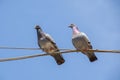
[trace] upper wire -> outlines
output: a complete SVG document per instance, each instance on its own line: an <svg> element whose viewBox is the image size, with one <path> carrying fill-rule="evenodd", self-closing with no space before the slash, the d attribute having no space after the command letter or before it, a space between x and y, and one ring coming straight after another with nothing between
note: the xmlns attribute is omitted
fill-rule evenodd
<svg viewBox="0 0 120 80"><path fill-rule="evenodd" d="M24 48L12 47L7 47L3 46L5 47L1 46L0 45L0 49L11 49L24 50L40 50L40 48Z"/></svg>
<svg viewBox="0 0 120 80"><path fill-rule="evenodd" d="M14 47L9 47L5 46L7 47L3 46L0 46L0 49L10 49L23 50L42 50L39 48L26 48ZM58 49L61 50L71 50L69 49Z"/></svg>

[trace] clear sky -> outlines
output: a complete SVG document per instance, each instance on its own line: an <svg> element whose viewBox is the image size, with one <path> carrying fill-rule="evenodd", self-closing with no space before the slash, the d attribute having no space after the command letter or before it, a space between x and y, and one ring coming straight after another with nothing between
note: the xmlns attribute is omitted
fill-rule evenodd
<svg viewBox="0 0 120 80"><path fill-rule="evenodd" d="M37 24L41 26L44 31L52 36L56 42L59 48L63 48L74 49L74 48L71 42L72 30L68 28L68 25L72 23L76 24L79 27L80 31L85 32L88 36L91 41L92 44L94 49L114 49L119 50L120 48L119 46L120 42L120 0L0 0L0 46L19 47L29 47L38 48L36 32L34 28ZM50 56L40 57L22 60L5 62L1 62L0 65L0 80L120 80L120 54L102 53L96 53L97 58L99 59L95 62L91 63L86 56L80 53L72 53L70 54L63 54L64 57L66 61L63 65L59 66L55 63L54 59ZM0 58L4 58L21 56L28 55L43 53L44 52L37 50L39 51L33 50L34 51L24 50L4 50L0 49Z"/></svg>

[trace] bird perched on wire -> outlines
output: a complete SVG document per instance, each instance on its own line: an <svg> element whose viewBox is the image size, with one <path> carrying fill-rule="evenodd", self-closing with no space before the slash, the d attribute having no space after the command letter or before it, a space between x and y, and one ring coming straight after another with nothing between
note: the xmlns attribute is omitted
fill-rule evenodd
<svg viewBox="0 0 120 80"><path fill-rule="evenodd" d="M37 30L38 44L41 49L45 52L51 55L55 60L58 65L60 65L64 63L65 61L62 55L61 55L59 50L56 44L50 35L45 33L45 31L44 33L39 25L38 25L34 28ZM55 52L56 52L56 53L55 54ZM58 52L58 53L57 54L57 52Z"/></svg>
<svg viewBox="0 0 120 80"><path fill-rule="evenodd" d="M92 49L92 46L86 34L82 32L80 32L78 28L75 24L72 24L68 27L72 28L73 32L72 38L72 42L74 46L77 50L83 50L81 52L86 55L89 59L90 62L96 61L97 59L97 58L94 53L95 52L87 52L84 50Z"/></svg>

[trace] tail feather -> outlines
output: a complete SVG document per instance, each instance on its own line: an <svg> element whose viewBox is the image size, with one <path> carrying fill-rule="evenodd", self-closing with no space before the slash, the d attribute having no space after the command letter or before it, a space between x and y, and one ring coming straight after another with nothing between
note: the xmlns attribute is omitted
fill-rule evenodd
<svg viewBox="0 0 120 80"><path fill-rule="evenodd" d="M60 54L54 54L56 55L52 55L58 65L60 65L64 63L65 61L62 55Z"/></svg>
<svg viewBox="0 0 120 80"><path fill-rule="evenodd" d="M97 58L94 53L88 53L86 54L88 57L90 62L93 62L97 60Z"/></svg>
<svg viewBox="0 0 120 80"><path fill-rule="evenodd" d="M90 57L89 58L90 62L93 62L97 60L97 57L96 56L92 56Z"/></svg>

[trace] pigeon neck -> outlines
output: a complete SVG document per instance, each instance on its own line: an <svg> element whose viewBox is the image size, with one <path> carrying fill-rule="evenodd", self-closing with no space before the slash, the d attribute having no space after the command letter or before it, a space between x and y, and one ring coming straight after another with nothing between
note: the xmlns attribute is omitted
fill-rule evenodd
<svg viewBox="0 0 120 80"><path fill-rule="evenodd" d="M78 27L73 27L73 34L77 34L81 32L76 28Z"/></svg>
<svg viewBox="0 0 120 80"><path fill-rule="evenodd" d="M38 41L42 36L43 38L43 32L39 29L37 29L37 33Z"/></svg>

